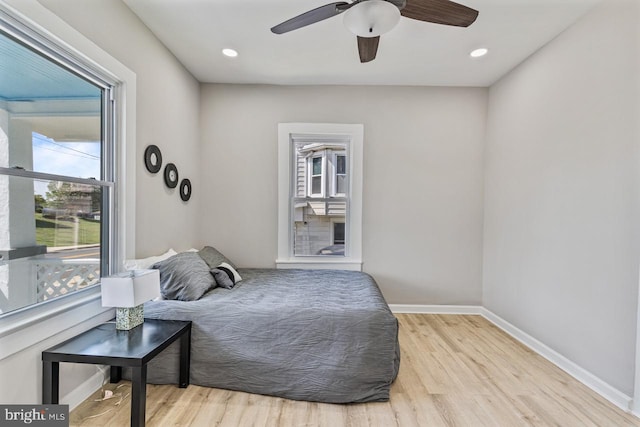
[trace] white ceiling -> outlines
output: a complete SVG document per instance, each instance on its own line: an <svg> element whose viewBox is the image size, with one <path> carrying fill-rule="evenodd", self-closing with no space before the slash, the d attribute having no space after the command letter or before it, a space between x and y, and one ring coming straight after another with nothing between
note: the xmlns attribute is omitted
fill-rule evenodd
<svg viewBox="0 0 640 427"><path fill-rule="evenodd" d="M430 85L437 86L489 86L514 67L573 23L600 0L463 0L459 2L480 11L477 21L468 28L459 28L421 22L402 17L397 27L381 37L377 58L366 65L359 62L356 39L344 26L341 15L283 35L271 34L271 27L296 15L331 2L331 0L123 0L199 81L225 83L302 84ZM477 59L469 58L469 51L479 47L490 48L488 56ZM240 52L237 58L225 58L220 51L227 46Z"/></svg>

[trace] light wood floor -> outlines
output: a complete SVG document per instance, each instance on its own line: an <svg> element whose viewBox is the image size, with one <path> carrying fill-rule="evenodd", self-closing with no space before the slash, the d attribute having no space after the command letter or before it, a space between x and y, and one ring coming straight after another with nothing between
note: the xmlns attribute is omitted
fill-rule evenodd
<svg viewBox="0 0 640 427"><path fill-rule="evenodd" d="M400 322L400 338L402 357L399 375L392 387L390 401L382 403L339 405L292 401L285 399L193 386L183 389L170 385L147 387L147 426L373 426L580 426L615 427L640 426L640 420L622 411L541 357L511 338L480 316L444 315L416 315L402 314L397 316ZM121 385L108 384L104 386L114 391L116 397L101 402L99 391L71 413L71 426L124 426L129 424L129 382Z"/></svg>

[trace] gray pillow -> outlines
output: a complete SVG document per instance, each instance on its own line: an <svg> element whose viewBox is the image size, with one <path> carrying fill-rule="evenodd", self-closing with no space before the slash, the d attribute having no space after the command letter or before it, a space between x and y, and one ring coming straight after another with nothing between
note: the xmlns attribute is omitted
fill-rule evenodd
<svg viewBox="0 0 640 427"><path fill-rule="evenodd" d="M211 273L216 281L217 285L223 288L230 289L234 287L236 283L242 280L241 276L239 274L232 266L227 263L221 263L218 267L211 269Z"/></svg>
<svg viewBox="0 0 640 427"><path fill-rule="evenodd" d="M235 269L236 267L233 263L220 252L216 249L210 246L206 246L198 252L200 256L206 263L210 269L216 268L223 263L227 263Z"/></svg>
<svg viewBox="0 0 640 427"><path fill-rule="evenodd" d="M160 271L160 283L162 298L171 300L192 301L197 300L216 284L210 272L210 268L196 252L183 252L155 264L151 267Z"/></svg>

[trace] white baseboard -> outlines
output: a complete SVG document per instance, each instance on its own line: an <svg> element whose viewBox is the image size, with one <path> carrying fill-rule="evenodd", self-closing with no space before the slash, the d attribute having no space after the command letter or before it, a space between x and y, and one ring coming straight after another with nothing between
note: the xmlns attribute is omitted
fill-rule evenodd
<svg viewBox="0 0 640 427"><path fill-rule="evenodd" d="M72 411L96 391L102 387L106 380L108 372L98 369L98 371L77 387L64 396L60 396L60 402L69 405L69 411Z"/></svg>
<svg viewBox="0 0 640 427"><path fill-rule="evenodd" d="M633 399L610 385L570 360L482 306L422 305L400 304L388 304L393 313L441 314L481 315L496 326L558 367L621 409L640 417L639 411L632 411Z"/></svg>
<svg viewBox="0 0 640 427"><path fill-rule="evenodd" d="M388 304L393 313L400 313L431 314L453 314L476 315L480 315L483 308L480 306L445 305L425 305L403 304Z"/></svg>
<svg viewBox="0 0 640 427"><path fill-rule="evenodd" d="M482 308L481 315L485 318L517 340L557 366L582 383L606 399L626 412L630 412L632 402L632 398L618 390L575 363L518 328L485 308Z"/></svg>

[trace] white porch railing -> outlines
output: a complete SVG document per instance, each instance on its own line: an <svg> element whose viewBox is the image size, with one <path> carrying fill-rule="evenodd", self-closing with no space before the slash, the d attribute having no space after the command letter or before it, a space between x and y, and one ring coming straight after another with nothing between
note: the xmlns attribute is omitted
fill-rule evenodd
<svg viewBox="0 0 640 427"><path fill-rule="evenodd" d="M98 259L77 260L53 259L43 259L34 262L36 271L37 291L37 301L42 302L96 284L100 278L100 263Z"/></svg>

